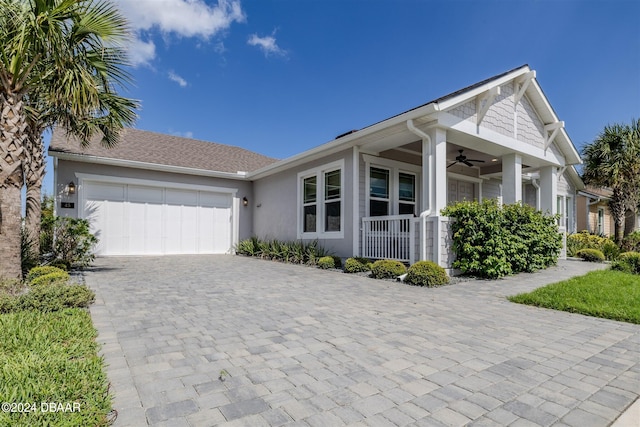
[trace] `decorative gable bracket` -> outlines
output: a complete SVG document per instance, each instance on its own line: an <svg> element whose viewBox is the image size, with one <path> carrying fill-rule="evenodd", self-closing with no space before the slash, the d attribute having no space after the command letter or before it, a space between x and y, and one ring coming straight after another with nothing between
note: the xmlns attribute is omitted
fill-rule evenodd
<svg viewBox="0 0 640 427"><path fill-rule="evenodd" d="M563 129L565 124L564 121L559 121L554 123L548 124L544 126L544 134L546 138L544 145L544 149L545 153L551 144L554 140L561 129ZM549 131L551 133L549 136Z"/></svg>
<svg viewBox="0 0 640 427"><path fill-rule="evenodd" d="M536 77L536 71L535 70L526 73L515 80L516 85L516 89L517 93L515 94L514 101L514 106L518 106L517 105L524 95L527 89L531 83ZM517 89L519 85L519 90Z"/></svg>
<svg viewBox="0 0 640 427"><path fill-rule="evenodd" d="M478 112L477 117L477 125L479 126L484 118L489 109L496 97L500 95L501 91L500 87L497 86L479 95L476 99L476 111Z"/></svg>

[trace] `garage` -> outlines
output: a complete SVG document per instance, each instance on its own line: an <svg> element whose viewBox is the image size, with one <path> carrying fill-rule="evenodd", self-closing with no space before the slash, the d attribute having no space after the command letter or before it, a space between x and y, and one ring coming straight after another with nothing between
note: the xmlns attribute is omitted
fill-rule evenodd
<svg viewBox="0 0 640 427"><path fill-rule="evenodd" d="M152 255L175 254L211 254L228 253L232 247L232 205L232 189L228 192L208 190L199 186L191 188L162 185L150 185L135 183L85 180L82 186L81 208L82 216L90 221L92 232L100 239L95 254L102 255Z"/></svg>

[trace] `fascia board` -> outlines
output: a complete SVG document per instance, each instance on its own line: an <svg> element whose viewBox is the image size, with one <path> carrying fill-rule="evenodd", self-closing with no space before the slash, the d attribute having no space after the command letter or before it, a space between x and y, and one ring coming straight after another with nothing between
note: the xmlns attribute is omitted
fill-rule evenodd
<svg viewBox="0 0 640 427"><path fill-rule="evenodd" d="M65 153L49 150L49 155L57 159L73 161L84 163L99 164L113 166L151 170L157 171L183 174L240 180L247 180L247 174L243 172L234 173L197 169L179 166L163 165L152 163L118 159L107 158L103 157L83 155L72 153Z"/></svg>
<svg viewBox="0 0 640 427"><path fill-rule="evenodd" d="M298 154L249 173L248 178L252 180L262 178L288 169L335 153L355 146L366 147L368 141L363 141L363 139L380 131L411 119L415 119L426 116L438 111L437 105L431 103L382 121L353 133Z"/></svg>
<svg viewBox="0 0 640 427"><path fill-rule="evenodd" d="M454 97L438 103L439 109L443 111L469 101L481 94L494 87L501 86L531 71L528 66L515 71L500 78L501 79L494 80L471 90L460 94Z"/></svg>

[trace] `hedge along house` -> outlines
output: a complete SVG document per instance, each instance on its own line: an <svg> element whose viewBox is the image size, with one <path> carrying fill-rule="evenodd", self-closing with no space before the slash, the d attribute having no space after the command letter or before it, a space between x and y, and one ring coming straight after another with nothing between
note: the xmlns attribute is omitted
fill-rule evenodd
<svg viewBox="0 0 640 427"><path fill-rule="evenodd" d="M411 262L421 259L433 260L449 268L453 259L450 248L449 219L439 213L447 204L462 200L497 198L506 204L521 201L551 214L560 213L560 230L575 230L575 194L583 185L572 165L580 163L579 155L537 82L533 71L525 65L468 87L360 130L341 135L332 141L292 157L276 162L263 158L264 165L245 166L246 173L222 172L217 164L197 169L171 164L166 171L148 170L149 160L143 157L135 162L119 163L114 153L107 162L100 156L78 151L56 138L49 153L57 158L56 175L58 196L65 199L64 184L77 179L80 188L76 196L79 205L67 211L71 215L89 217L93 209L99 212L100 225L93 225L111 240L110 207L116 196L124 219L115 221L117 230L134 227L126 206L143 202L131 198L129 186L148 186L164 188L164 202L176 210L180 199L166 200L167 191L176 183L204 185L192 190L217 192L230 194L231 218L237 208L242 213L233 224L237 238L253 235L263 238L286 240L318 240L322 246L343 257L357 255L373 258L388 258ZM128 242L130 254L142 253L129 232ZM240 194L247 194L247 207L239 208ZM143 217L137 214L137 227L142 227ZM156 235L160 232L165 225L155 224ZM110 193L114 182L118 193ZM229 251L237 240L232 236ZM202 180L209 175L210 185ZM202 150L197 157L208 155ZM154 247L156 241L144 247Z"/></svg>

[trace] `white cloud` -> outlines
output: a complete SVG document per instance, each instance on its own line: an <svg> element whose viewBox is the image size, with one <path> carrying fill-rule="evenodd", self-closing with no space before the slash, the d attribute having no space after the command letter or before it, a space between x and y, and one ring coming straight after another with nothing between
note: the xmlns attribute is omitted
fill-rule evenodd
<svg viewBox="0 0 640 427"><path fill-rule="evenodd" d="M149 43L143 42L140 38L140 32L159 31L164 35L175 35L179 37L199 37L207 39L226 30L235 22L244 22L246 17L242 9L240 0L220 0L215 4L209 5L203 0L117 0L119 7L128 20L135 33L130 52L131 60L134 65L148 64L155 56L155 50L146 50L141 51L135 48Z"/></svg>
<svg viewBox="0 0 640 427"><path fill-rule="evenodd" d="M252 46L256 46L260 48L266 56L274 55L281 56L285 56L287 52L278 46L276 40L274 36L275 32L270 36L260 37L256 34L254 34L249 37L248 44Z"/></svg>
<svg viewBox="0 0 640 427"><path fill-rule="evenodd" d="M177 83L180 87L186 87L188 84L186 80L172 71L171 70L168 74L168 78L173 81Z"/></svg>
<svg viewBox="0 0 640 427"><path fill-rule="evenodd" d="M151 60L155 57L155 44L151 41L146 42L137 37L135 37L131 40L131 44L129 46L129 58L132 66L136 67L149 64Z"/></svg>

